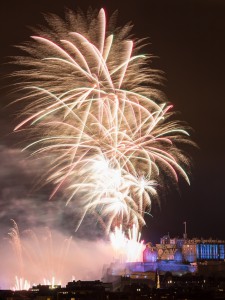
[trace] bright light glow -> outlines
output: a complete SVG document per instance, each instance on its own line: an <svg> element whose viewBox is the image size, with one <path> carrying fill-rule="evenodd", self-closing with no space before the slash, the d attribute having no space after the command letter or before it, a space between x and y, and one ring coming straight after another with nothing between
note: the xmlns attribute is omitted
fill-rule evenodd
<svg viewBox="0 0 225 300"><path fill-rule="evenodd" d="M25 94L20 100L24 100L28 103L22 113L23 120L14 130L26 128L31 131L31 143L24 149L30 149L33 155L46 158L46 183L52 182L55 186L51 198L61 187L66 194L67 204L77 206L77 201L83 209L77 229L87 214L98 214L106 225L107 233L121 223L126 230L131 224L140 229L145 225L144 214L150 212L152 200L157 196L157 184L163 180L163 176L170 177L172 181L178 181L179 174L189 183L187 174L183 167L188 166L188 159L179 148L182 143L190 143L189 136L183 125L171 118L172 106L167 104L155 87L159 80L158 72L149 68L148 55L138 54L139 46L135 47L129 36L129 26L108 33L105 13L102 8L97 16L94 12L91 20L67 11L66 25L56 16L48 15L48 29L39 30L37 35L32 36L32 41L21 47L27 54L18 59L18 64L26 67L17 73L21 89ZM66 34L66 28L70 28Z"/></svg>
<svg viewBox="0 0 225 300"><path fill-rule="evenodd" d="M130 262L138 262L142 261L143 251L145 247L143 243L143 241L140 241L141 235L138 229L135 224L134 224L130 230L129 228L128 239L125 234L125 233L122 228L122 225L119 227L116 226L113 233L112 231L110 234L110 240L115 252L115 259L121 263Z"/></svg>
<svg viewBox="0 0 225 300"><path fill-rule="evenodd" d="M61 281L57 281L54 276L50 279L45 279L44 277L43 282L44 285L48 285L52 288L50 289L54 289L56 286L61 285Z"/></svg>
<svg viewBox="0 0 225 300"><path fill-rule="evenodd" d="M11 288L13 291L28 290L31 288L30 282L27 280L23 278L19 278L17 275L15 278L15 286Z"/></svg>
<svg viewBox="0 0 225 300"><path fill-rule="evenodd" d="M60 245L56 245L52 236L51 232L47 227L42 236L38 237L33 230L27 230L23 232L24 237L21 239L20 231L15 221L11 220L13 221L13 226L9 232L9 241L12 246L13 251L17 258L19 274L20 275L15 277L15 286L11 289L16 290L24 290L29 289L31 285L30 281L24 279L24 274L26 274L28 270L26 269L33 269L35 274L38 281L46 285L50 285L53 289L57 285L61 285L60 277L64 279L63 285L67 283L64 277L65 260L67 257L71 241L71 238L66 239L62 240ZM36 283L32 282L32 286Z"/></svg>

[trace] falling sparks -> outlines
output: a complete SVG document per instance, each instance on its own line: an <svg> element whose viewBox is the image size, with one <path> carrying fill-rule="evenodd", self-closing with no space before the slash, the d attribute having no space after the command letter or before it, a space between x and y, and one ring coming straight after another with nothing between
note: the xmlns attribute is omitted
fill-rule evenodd
<svg viewBox="0 0 225 300"><path fill-rule="evenodd" d="M111 28L111 22L106 22L105 10L101 9L98 14L89 11L88 18L67 10L65 21L54 15L47 16L48 28L39 30L32 36L33 40L19 47L27 54L16 58L16 62L23 70L15 72L18 82L17 86L24 94L19 100L27 103L21 115L22 120L14 130L18 131L26 128L30 133L30 142L25 149L32 150L32 156L45 157L47 162L45 175L46 183L52 182L55 186L51 198L61 189L65 192L67 204L82 208L77 230L87 214L98 214L105 224L107 232L114 230L119 223L125 228L141 228L145 223L144 215L151 210L152 200L157 197L157 186L162 180L162 174L177 182L180 175L189 183L185 169L188 165L188 159L179 147L185 143L191 143L188 132L180 122L173 120L172 106L165 101L154 87L159 81L159 73L148 66L150 56L140 54L141 42L130 38L129 33L132 26L128 25L121 29ZM133 239L136 231L132 229L130 243Z"/></svg>

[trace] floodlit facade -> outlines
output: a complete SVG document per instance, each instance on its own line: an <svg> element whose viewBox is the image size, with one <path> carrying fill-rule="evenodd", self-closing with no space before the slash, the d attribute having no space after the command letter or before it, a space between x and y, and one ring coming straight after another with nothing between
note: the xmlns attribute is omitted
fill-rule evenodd
<svg viewBox="0 0 225 300"><path fill-rule="evenodd" d="M104 273L108 281L112 280L118 276L128 276L130 279L134 277L138 279L145 278L150 280L152 275L158 272L162 274L170 273L174 276L181 276L185 274L205 274L213 272L218 275L225 276L225 240L202 239L195 238L189 239L185 233L183 238L170 238L169 234L160 239L160 243L154 245L150 242L146 244L146 247L143 252L143 260L139 262L129 262L125 264L121 264L116 262L107 267L107 271Z"/></svg>
<svg viewBox="0 0 225 300"><path fill-rule="evenodd" d="M196 238L192 239L187 239L171 238L167 235L160 239L160 243L154 246L150 243L146 244L146 248L143 253L143 262L154 262L158 260L173 260L179 262L193 263L203 261L213 260L218 261L223 261L225 258L225 240L199 239Z"/></svg>

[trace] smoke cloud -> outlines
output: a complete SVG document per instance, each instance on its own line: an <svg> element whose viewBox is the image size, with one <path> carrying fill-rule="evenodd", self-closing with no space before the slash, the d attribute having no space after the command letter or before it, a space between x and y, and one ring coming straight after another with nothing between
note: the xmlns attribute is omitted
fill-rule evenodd
<svg viewBox="0 0 225 300"><path fill-rule="evenodd" d="M92 280L101 279L103 265L111 262L113 255L113 251L109 242L104 239L103 229L99 225L93 217L87 216L77 232L74 231L79 221L79 217L76 212L74 203L65 207L65 201L62 194L58 193L53 200L49 200L49 196L53 187L50 186L35 188L35 183L40 176L42 171L43 161L34 160L27 158L27 153L22 153L20 149L8 147L0 144L0 220L1 225L0 232L0 267L1 271L0 280L0 288L12 288L15 284L15 276L22 277L27 280L32 284L44 283L44 278L50 280L54 275L56 282L60 282L64 285L73 279L78 280ZM18 224L20 234L19 239L21 243L21 248L19 251L15 241L8 234L13 225L11 218Z"/></svg>
<svg viewBox="0 0 225 300"><path fill-rule="evenodd" d="M18 238L5 237L1 244L0 251L1 260L0 265L1 272L0 279L0 288L3 289L13 288L15 285L15 276L28 280L31 285L36 284L45 284L46 280L52 282L54 277L55 284L62 284L64 287L68 281L74 280L94 280L101 279L103 267L104 264L109 264L112 258L112 248L110 244L102 240L94 241L82 240L78 238L67 237L61 233L56 231L51 231L46 228L39 228L32 231L31 230L20 232Z"/></svg>

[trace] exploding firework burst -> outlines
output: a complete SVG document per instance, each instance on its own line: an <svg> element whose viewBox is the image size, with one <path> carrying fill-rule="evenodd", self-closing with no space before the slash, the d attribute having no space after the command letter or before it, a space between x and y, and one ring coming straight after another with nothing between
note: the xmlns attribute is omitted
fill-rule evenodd
<svg viewBox="0 0 225 300"><path fill-rule="evenodd" d="M65 192L67 201L82 209L79 226L87 213L99 214L106 224L108 231L119 224L123 224L123 229L132 224L139 228L145 224L144 214L150 211L152 199L157 196L157 184L164 173L174 181L178 181L178 176L182 176L189 183L189 179L184 168L189 162L178 146L183 142L190 142L189 136L183 125L171 118L172 106L166 103L154 86L159 80L159 73L148 66L149 56L140 54L141 42L130 38L129 33L132 26L128 25L121 29L112 27L112 21L106 22L105 12L102 8L98 13L91 11L86 16L67 11L65 21L54 15L46 15L48 27L39 29L29 42L19 47L28 54L16 58L16 62L23 69L13 74L19 77L19 88L25 95L19 99L28 103L22 113L23 120L14 130L22 130L25 126L30 132L31 141L27 147L32 150L33 155L46 157L49 163L46 174L46 183L51 182L56 186L51 197L62 187Z"/></svg>

